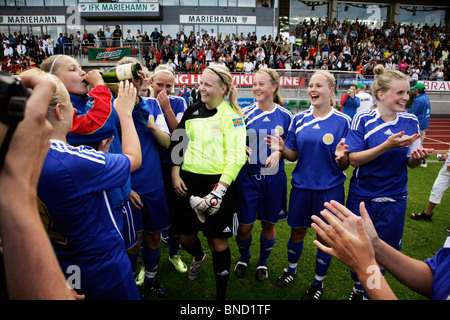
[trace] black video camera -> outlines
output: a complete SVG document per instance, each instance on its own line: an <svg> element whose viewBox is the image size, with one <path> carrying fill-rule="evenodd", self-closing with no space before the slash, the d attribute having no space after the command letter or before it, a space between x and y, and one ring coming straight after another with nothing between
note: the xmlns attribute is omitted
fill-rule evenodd
<svg viewBox="0 0 450 320"><path fill-rule="evenodd" d="M7 73L1 72L0 75L0 121L6 125L10 126L15 125L22 121L24 116L26 101L30 95L30 90L23 85L19 79Z"/></svg>
<svg viewBox="0 0 450 320"><path fill-rule="evenodd" d="M31 91L24 86L19 79L8 73L0 72L0 122L6 126L7 128L5 136L3 136L3 130L0 139L0 170L1 170L13 135L18 124L23 120L24 116L27 98L31 95Z"/></svg>

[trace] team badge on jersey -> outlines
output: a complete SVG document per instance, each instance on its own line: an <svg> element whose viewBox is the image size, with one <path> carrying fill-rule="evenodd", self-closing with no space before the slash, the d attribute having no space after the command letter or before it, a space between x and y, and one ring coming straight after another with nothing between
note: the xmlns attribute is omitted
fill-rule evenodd
<svg viewBox="0 0 450 320"><path fill-rule="evenodd" d="M236 119L232 119L232 120L234 127L235 128L239 128L244 126L244 122L242 118L234 118Z"/></svg>
<svg viewBox="0 0 450 320"><path fill-rule="evenodd" d="M330 145L334 142L334 138L333 134L329 133L326 133L323 137L322 139L324 144L329 145Z"/></svg>
<svg viewBox="0 0 450 320"><path fill-rule="evenodd" d="M148 120L148 124L151 124L155 122L155 119L153 115L149 115Z"/></svg>
<svg viewBox="0 0 450 320"><path fill-rule="evenodd" d="M284 130L282 126L281 125L277 125L275 128L275 130L276 134L281 135L284 133Z"/></svg>
<svg viewBox="0 0 450 320"><path fill-rule="evenodd" d="M217 136L221 133L221 129L220 125L216 124L211 127L210 132L212 136Z"/></svg>

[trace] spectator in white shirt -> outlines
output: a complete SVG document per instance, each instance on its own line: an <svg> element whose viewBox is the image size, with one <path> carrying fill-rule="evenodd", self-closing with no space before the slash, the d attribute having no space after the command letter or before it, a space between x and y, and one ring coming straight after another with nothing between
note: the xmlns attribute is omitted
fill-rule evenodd
<svg viewBox="0 0 450 320"><path fill-rule="evenodd" d="M252 73L254 70L254 66L253 61L252 63L248 57L244 63L244 73Z"/></svg>
<svg viewBox="0 0 450 320"><path fill-rule="evenodd" d="M104 32L104 33L106 40L106 45L107 47L111 47L112 45L112 34L109 27L108 26Z"/></svg>
<svg viewBox="0 0 450 320"><path fill-rule="evenodd" d="M214 29L211 29L211 32L209 36L210 38L210 40L216 40L217 37L214 31Z"/></svg>
<svg viewBox="0 0 450 320"><path fill-rule="evenodd" d="M26 46L21 42L23 41L19 41L19 43L16 49L18 54L21 55L25 55L26 53Z"/></svg>
<svg viewBox="0 0 450 320"><path fill-rule="evenodd" d="M357 109L356 112L366 111L371 110L374 105L374 101L372 96L364 90L366 90L366 85L361 83L359 83L355 86L357 87L356 91L356 95L360 100L360 105Z"/></svg>
<svg viewBox="0 0 450 320"><path fill-rule="evenodd" d="M47 44L48 56L54 55L54 50L55 42L53 38L49 35L46 41Z"/></svg>
<svg viewBox="0 0 450 320"><path fill-rule="evenodd" d="M10 43L7 43L5 48L4 51L4 57L9 56L13 57L14 56L14 52L13 48L8 44Z"/></svg>

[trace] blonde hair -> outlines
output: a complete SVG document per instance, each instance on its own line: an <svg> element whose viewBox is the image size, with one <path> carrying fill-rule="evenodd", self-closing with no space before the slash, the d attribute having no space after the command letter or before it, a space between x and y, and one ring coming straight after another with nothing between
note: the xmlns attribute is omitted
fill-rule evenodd
<svg viewBox="0 0 450 320"><path fill-rule="evenodd" d="M172 74L175 79L175 72L172 67L168 66L170 65L160 64L159 66L155 68L150 78L152 81L156 75L157 74L161 72L167 73L168 74Z"/></svg>
<svg viewBox="0 0 450 320"><path fill-rule="evenodd" d="M204 70L209 70L216 74L219 77L226 87L225 96L229 98L229 102L230 104L240 116L243 116L242 110L237 101L237 91L233 84L233 79L229 70L226 66L220 65L210 65Z"/></svg>
<svg viewBox="0 0 450 320"><path fill-rule="evenodd" d="M66 55L60 54L56 54L58 55L53 55L48 58L42 62L40 66L40 70L50 74L55 74L60 65L56 63L59 58L64 57L71 57Z"/></svg>
<svg viewBox="0 0 450 320"><path fill-rule="evenodd" d="M392 86L392 81L399 80L408 81L407 76L401 72L397 70L386 70L383 65L380 64L375 67L373 71L375 76L375 80L371 86L371 93L374 99L378 100L378 95L376 94L380 91L385 92L389 90Z"/></svg>
<svg viewBox="0 0 450 320"><path fill-rule="evenodd" d="M277 105L283 106L284 103L282 99L279 91L280 85L280 79L279 75L274 69L266 68L260 68L256 73L256 74L261 73L265 73L269 75L271 84L277 86L277 88L274 94L273 101L273 102L279 104Z"/></svg>
<svg viewBox="0 0 450 320"><path fill-rule="evenodd" d="M317 74L324 76L327 80L327 82L331 91L331 98L330 96L331 101L330 102L331 104L335 109L336 105L336 98L335 85L336 81L334 75L331 73L327 71L321 70L317 70L313 75L313 76Z"/></svg>
<svg viewBox="0 0 450 320"><path fill-rule="evenodd" d="M29 74L36 74L43 78L48 78L53 81L56 85L56 89L49 104L47 111L46 119L50 119L50 114L55 108L57 104L61 104L64 107L66 107L68 98L70 102L69 94L63 82L56 76L39 69L34 68L23 72L22 75Z"/></svg>

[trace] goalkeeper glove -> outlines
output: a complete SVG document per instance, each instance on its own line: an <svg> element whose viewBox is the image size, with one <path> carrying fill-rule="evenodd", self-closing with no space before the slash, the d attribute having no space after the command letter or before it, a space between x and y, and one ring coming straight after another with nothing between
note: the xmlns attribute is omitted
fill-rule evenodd
<svg viewBox="0 0 450 320"><path fill-rule="evenodd" d="M217 183L214 188L209 194L202 198L202 202L198 203L195 209L198 217L199 215L197 211L201 212L205 215L212 215L216 214L220 207L222 201L222 197L226 194L227 188L221 184ZM202 219L198 218L202 221Z"/></svg>
<svg viewBox="0 0 450 320"><path fill-rule="evenodd" d="M197 196L191 196L189 202L191 207L195 212L200 222L204 223L206 220L206 218L203 212L197 209L199 205L203 200L204 199Z"/></svg>

